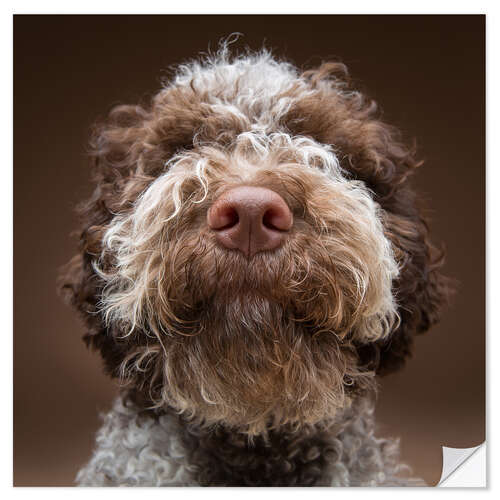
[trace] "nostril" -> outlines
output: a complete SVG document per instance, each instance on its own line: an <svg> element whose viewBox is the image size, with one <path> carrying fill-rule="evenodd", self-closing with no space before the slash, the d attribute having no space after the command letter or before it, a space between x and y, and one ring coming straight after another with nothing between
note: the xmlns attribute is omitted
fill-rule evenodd
<svg viewBox="0 0 500 500"><path fill-rule="evenodd" d="M273 207L266 210L263 216L262 222L265 227L272 230L285 232L289 230L292 224L292 216L287 206L286 209L279 207Z"/></svg>
<svg viewBox="0 0 500 500"><path fill-rule="evenodd" d="M215 229L226 229L234 226L238 224L239 220L239 216L237 210L231 206L226 206L219 214L219 226Z"/></svg>
<svg viewBox="0 0 500 500"><path fill-rule="evenodd" d="M224 204L213 208L213 210L210 210L208 216L208 222L211 229L216 230L221 230L228 229L237 225L239 221L239 216L237 211L234 206L228 204Z"/></svg>
<svg viewBox="0 0 500 500"><path fill-rule="evenodd" d="M276 230L281 230L279 227L279 214L276 214L276 210L270 209L264 213L262 222L265 227L269 229Z"/></svg>

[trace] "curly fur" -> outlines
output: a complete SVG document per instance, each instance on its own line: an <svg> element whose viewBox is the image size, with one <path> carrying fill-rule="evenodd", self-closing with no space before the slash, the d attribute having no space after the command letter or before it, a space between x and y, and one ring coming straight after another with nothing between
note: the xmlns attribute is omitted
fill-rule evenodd
<svg viewBox="0 0 500 500"><path fill-rule="evenodd" d="M398 316L390 287L398 271L376 207L365 188L356 181L347 181L341 174L333 154L308 139L293 139L284 134L273 134L267 138L242 133L225 153L207 146L173 159L169 170L155 180L137 200L131 214L115 216L103 238L104 248L99 261L115 258L108 272L95 267L105 284L102 294L102 311L108 325L123 323L125 337L137 330L151 333L160 343L155 349L149 345L139 346L122 362L122 378L137 383L136 373L149 364L162 369L146 377L152 395L156 384L161 384L162 392L154 397L155 405L169 404L182 411L201 414L206 425L219 421L248 427L250 433L260 433L269 427L291 422L316 422L345 406L343 385L346 377L363 384L367 375L357 369L351 346L353 341L368 342L388 335ZM202 219L221 190L236 183L255 182L271 186L288 198L289 207L308 207L302 223L297 223L285 246L273 255L257 255L250 264L241 254L217 248L208 228L192 221ZM245 181L245 161L255 163L250 180ZM314 325L313 335L297 333L307 322ZM181 344L168 340L174 335L189 335ZM310 227L323 236L320 241L313 241ZM323 172L305 162L321 162ZM314 198L308 199L304 189L314 191ZM252 357L243 356L244 351L253 353ZM246 269L244 276L234 270Z"/></svg>
<svg viewBox="0 0 500 500"><path fill-rule="evenodd" d="M311 426L298 432L282 431L249 442L247 436L224 428L207 431L184 421L178 415L168 412L155 413L142 411L130 401L118 398L112 410L104 417L104 424L97 435L97 447L89 463L79 472L77 480L81 486L110 486L118 484L125 486L320 486L424 486L423 481L409 477L409 468L398 462L398 441L389 439L379 439L374 436L373 406L365 399L347 412L337 421L321 426Z"/></svg>
<svg viewBox="0 0 500 500"><path fill-rule="evenodd" d="M92 142L96 190L80 210L83 224L79 252L69 264L63 278L63 290L87 322L86 343L100 350L109 373L120 380L134 402L125 407L116 406L107 418L94 459L80 476L84 484L232 484L383 484L396 482L394 445L374 438L370 411L363 402L375 391L375 375L398 370L411 352L413 337L434 325L451 289L439 270L444 256L429 242L428 227L408 178L420 164L399 140L396 131L378 119L376 105L350 86L345 66L333 62L303 73L288 63L276 61L266 52L231 58L225 49L213 57L183 65L146 106L118 106L112 110L106 123L96 129ZM207 210L229 188L243 185L266 186L280 195L293 213L294 224L284 244L276 251L258 253L249 260L239 252L220 248L206 223ZM153 408L156 416L141 416ZM305 460L311 467L297 466Z"/></svg>

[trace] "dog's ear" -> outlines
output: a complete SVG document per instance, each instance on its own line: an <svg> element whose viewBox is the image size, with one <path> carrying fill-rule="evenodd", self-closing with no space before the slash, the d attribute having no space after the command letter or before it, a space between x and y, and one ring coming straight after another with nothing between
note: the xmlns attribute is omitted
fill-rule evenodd
<svg viewBox="0 0 500 500"><path fill-rule="evenodd" d="M58 286L61 296L79 312L86 326L84 340L88 346L101 352L107 370L112 376L116 376L119 365L128 351L127 342L119 340L119 332L114 332L106 326L99 308L104 283L94 268L94 262L101 260L103 236L115 214L131 209L133 202L150 179L142 169L138 168L142 151L140 147L144 130L143 123L147 114L142 108L135 106L120 106L113 109L105 121L94 128L90 143L91 173L95 188L90 198L76 208L82 226L78 232L79 242L79 251L62 270L58 280ZM150 165L156 164L151 160Z"/></svg>
<svg viewBox="0 0 500 500"><path fill-rule="evenodd" d="M397 329L386 339L358 347L362 362L368 367L383 375L400 369L411 354L415 335L424 333L439 321L444 306L448 304L455 288L455 282L441 273L445 252L432 244L429 233L429 227L425 214L425 206L411 185L412 176L423 163L415 158L415 148L407 148L400 140L399 131L375 118L376 106L367 102L363 108L361 129L365 131L345 141L342 148L349 153L343 167L356 179L362 180L372 192L375 200L382 209L386 236L391 243L400 272L393 285L393 292L401 321Z"/></svg>
<svg viewBox="0 0 500 500"><path fill-rule="evenodd" d="M60 275L58 285L59 291L64 300L75 308L80 314L85 326L86 332L83 338L86 344L93 349L100 351L104 361L106 372L113 376L117 376L119 367L128 350L125 343L117 342L115 337L105 325L98 310L98 303L102 286L98 277L92 267L90 255L85 252L74 256L68 264L64 266Z"/></svg>
<svg viewBox="0 0 500 500"><path fill-rule="evenodd" d="M301 75L315 91L298 100L283 118L283 122L293 134L309 136L322 143L331 145L337 154L341 166L350 178L362 181L373 194L374 199L380 206L385 219L386 236L391 241L395 256L400 268L400 274L394 285L394 296L399 305L400 325L386 340L358 347L362 362L381 375L399 369L411 352L414 336L427 330L438 321L442 308L447 302L453 290L453 282L442 275L440 269L443 263L444 253L432 245L423 208L410 185L411 176L421 164L415 157L414 148L407 148L401 141L397 130L380 121L377 104L353 87L345 66L340 63L325 63L316 70L306 71Z"/></svg>
<svg viewBox="0 0 500 500"><path fill-rule="evenodd" d="M90 347L100 350L109 372L114 376L125 354L133 343L130 336L125 340L119 331L111 331L104 323L99 307L104 284L94 269L94 263L98 262L101 269L112 268L113 262L102 262L102 244L104 235L116 214L125 214L133 209L135 200L165 168L165 162L179 150L192 147L194 130L201 125L195 121L202 119L191 109L197 104L175 91L163 90L147 106L119 105L112 108L107 117L94 127L90 142L91 174L95 188L90 198L76 209L82 226L79 232L79 252L63 270L59 279L59 288L63 297L79 311L88 329L83 339Z"/></svg>
<svg viewBox="0 0 500 500"><path fill-rule="evenodd" d="M400 274L394 285L394 292L401 321L399 326L387 340L381 341L372 346L377 353L372 353L372 357L378 360L377 372L382 375L392 372L402 367L406 358L411 354L414 336L425 332L439 321L443 307L448 304L450 298L454 291L454 282L442 274L441 269L444 262L444 250L436 248L430 240L427 222L410 188L397 190L389 203L385 203L386 225L386 234L392 244L400 269Z"/></svg>
<svg viewBox="0 0 500 500"><path fill-rule="evenodd" d="M441 269L444 262L445 251L433 245L429 236L429 227L424 213L425 209L409 183L409 177L421 163L415 160L413 152L399 145L393 134L393 139L388 143L384 159L380 161L379 166L385 164L384 175L371 185L376 198L383 210L386 236L392 244L395 257L401 271L393 286L394 295L401 321L398 328L388 338L367 346L360 346L359 350L362 360L382 375L395 371L402 367L406 358L411 355L415 335L424 333L439 321L443 307L447 304L455 288L455 282L442 274ZM387 127L381 123L379 127Z"/></svg>

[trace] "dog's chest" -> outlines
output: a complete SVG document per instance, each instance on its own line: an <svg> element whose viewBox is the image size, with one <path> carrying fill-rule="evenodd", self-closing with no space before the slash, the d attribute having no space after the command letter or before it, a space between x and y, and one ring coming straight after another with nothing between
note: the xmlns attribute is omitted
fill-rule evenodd
<svg viewBox="0 0 500 500"><path fill-rule="evenodd" d="M422 485L422 483L401 474L405 468L399 463L397 442L374 437L373 411L370 406L362 405L345 415L342 423L326 430L310 428L293 433L283 432L269 432L268 439L255 438L251 443L245 435L220 428L210 432L185 422L175 413L152 415L119 398L112 409L106 416L98 435L94 453L87 465L79 471L77 482L83 486L330 486Z"/></svg>
<svg viewBox="0 0 500 500"><path fill-rule="evenodd" d="M220 429L210 434L198 432L185 431L184 441L195 481L201 485L226 486L300 486L329 485L331 481L331 465L338 463L341 451L341 443L320 433L305 436L284 433L270 432L267 438L257 437L250 441L244 435L234 434Z"/></svg>

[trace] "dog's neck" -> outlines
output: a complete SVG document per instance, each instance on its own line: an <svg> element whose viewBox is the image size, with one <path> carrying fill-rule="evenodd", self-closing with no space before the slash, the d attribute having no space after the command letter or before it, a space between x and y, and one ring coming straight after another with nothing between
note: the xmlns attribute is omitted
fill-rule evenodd
<svg viewBox="0 0 500 500"><path fill-rule="evenodd" d="M226 486L376 486L424 485L409 476L398 458L398 444L394 440L377 438L374 434L373 400L361 396L331 424L302 427L294 432L284 429L269 431L267 438L255 437L252 442L245 434L220 426L210 430L188 421L174 411L162 409L151 410L122 395L115 402L97 435L97 447L91 460L78 474L78 484L88 486L198 486L203 485Z"/></svg>
<svg viewBox="0 0 500 500"><path fill-rule="evenodd" d="M332 422L300 427L297 431L287 427L269 430L266 435L251 436L222 425L207 428L186 420L171 409L143 410L155 418L168 414L175 417L179 426L181 440L186 451L188 461L193 471L196 483L201 485L224 486L328 486L332 484L332 478L338 471L334 472L331 467L342 468L343 442L342 433L350 433L355 426L370 433L372 410L371 403L367 405L367 399L355 402L354 407L347 409ZM138 405L137 394L132 400Z"/></svg>
<svg viewBox="0 0 500 500"><path fill-rule="evenodd" d="M184 426L183 441L190 454L190 462L197 467L197 480L201 485L236 486L300 486L327 485L331 482L327 473L329 461L338 461L340 451L332 438L332 433L312 427L293 432L283 429L269 431L265 437L259 436L250 438L245 434L233 431L220 426L210 431L189 424Z"/></svg>

